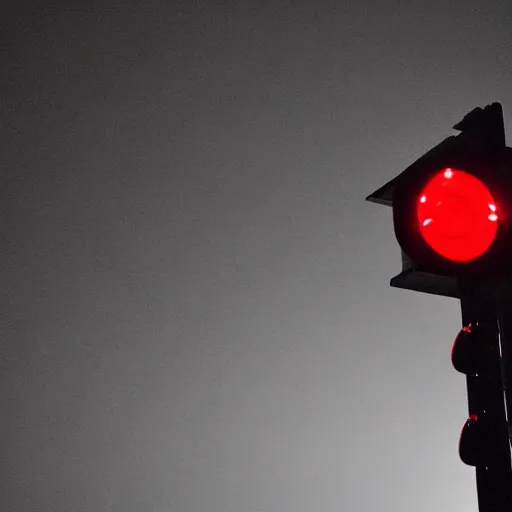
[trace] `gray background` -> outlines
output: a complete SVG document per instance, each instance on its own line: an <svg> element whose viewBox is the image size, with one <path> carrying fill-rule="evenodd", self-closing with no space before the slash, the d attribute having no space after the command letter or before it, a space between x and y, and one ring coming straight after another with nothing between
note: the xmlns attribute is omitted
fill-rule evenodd
<svg viewBox="0 0 512 512"><path fill-rule="evenodd" d="M512 114L512 9L509 1L415 1L187 2L19 2L2 12L2 281L0 500L3 511L262 512L477 511L474 471L458 460L457 441L467 410L464 378L451 367L450 348L461 321L457 302L388 288L389 279L400 270L399 251L393 236L390 210L365 202L363 198L453 131L450 127L475 106L501 100L509 128Z"/></svg>

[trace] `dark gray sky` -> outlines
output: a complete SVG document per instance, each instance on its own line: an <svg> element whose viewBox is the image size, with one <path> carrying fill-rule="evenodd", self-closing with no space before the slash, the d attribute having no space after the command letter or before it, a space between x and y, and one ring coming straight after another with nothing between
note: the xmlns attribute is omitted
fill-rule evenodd
<svg viewBox="0 0 512 512"><path fill-rule="evenodd" d="M27 512L374 512L477 511L474 471L457 458L458 435L467 411L464 378L451 368L449 349L461 322L457 302L388 288L389 279L400 270L399 251L393 236L390 210L364 202L363 198L453 131L450 127L475 106L501 100L509 129L512 121L512 11L509 1L415 1L187 2L32 2L2 12L2 269L4 288L1 355L0 490L1 510Z"/></svg>

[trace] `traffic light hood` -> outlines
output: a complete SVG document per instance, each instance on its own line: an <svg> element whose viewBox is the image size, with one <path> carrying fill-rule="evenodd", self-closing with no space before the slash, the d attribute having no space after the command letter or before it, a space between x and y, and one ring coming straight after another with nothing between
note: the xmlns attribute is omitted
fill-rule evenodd
<svg viewBox="0 0 512 512"><path fill-rule="evenodd" d="M445 167L449 167L448 162L458 156L458 160L468 160L473 152L477 153L496 151L502 151L505 147L505 135L502 108L500 103L494 103L484 108L478 107L474 109L452 128L461 132L459 135L448 137L417 160L404 171L371 194L365 200L387 206L393 206L394 194L395 190L405 182L410 182L418 179L418 174L431 173L433 168L441 167L444 160L448 163ZM469 150L470 154L464 154Z"/></svg>

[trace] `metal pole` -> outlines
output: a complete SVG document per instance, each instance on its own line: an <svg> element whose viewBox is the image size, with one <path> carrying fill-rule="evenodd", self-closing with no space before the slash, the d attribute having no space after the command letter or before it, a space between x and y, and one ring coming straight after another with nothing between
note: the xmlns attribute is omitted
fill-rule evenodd
<svg viewBox="0 0 512 512"><path fill-rule="evenodd" d="M496 307L499 336L502 386L503 386L506 416L508 427L509 447L512 454L512 278L508 277L502 280L501 285L498 289L496 300Z"/></svg>
<svg viewBox="0 0 512 512"><path fill-rule="evenodd" d="M481 375L467 375L468 405L469 415L478 417L479 424L487 426L483 433L483 439L477 440L484 443L484 447L478 448L485 450L485 462L476 466L476 477L479 512L512 512L512 477L510 444L507 423L507 416L504 397L503 372L498 365L491 379ZM486 325L486 336L483 342L491 344L485 348L495 352L497 362L500 351L503 356L503 344L508 358L505 365L508 382L512 382L512 361L509 357L512 353L512 301L502 301L503 294L492 293L497 289L487 282L479 283L471 282L460 282L462 319L464 327L470 324L482 323ZM509 402L512 404L512 395Z"/></svg>

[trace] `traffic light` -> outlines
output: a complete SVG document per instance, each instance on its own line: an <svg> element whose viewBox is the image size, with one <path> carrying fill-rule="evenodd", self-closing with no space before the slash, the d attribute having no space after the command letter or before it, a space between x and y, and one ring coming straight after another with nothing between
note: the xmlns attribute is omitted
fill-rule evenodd
<svg viewBox="0 0 512 512"><path fill-rule="evenodd" d="M448 296L458 297L456 279L463 276L488 278L510 270L510 257L512 253L512 149L506 147L501 105L495 103L487 107L475 109L454 127L462 132L446 139L412 164L405 171L370 195L367 200L392 207L395 235L403 253L403 272L392 280L392 286Z"/></svg>
<svg viewBox="0 0 512 512"><path fill-rule="evenodd" d="M459 454L463 462L472 466L486 468L504 466L510 467L510 454L504 398L501 375L499 333L495 319L491 316L487 318L480 318L462 328L456 337L452 349L452 362L455 369L466 375L469 399L469 415L462 430L459 443Z"/></svg>
<svg viewBox="0 0 512 512"><path fill-rule="evenodd" d="M441 257L454 262L466 262L471 261L483 255L489 250L496 238L498 223L498 219L496 201L485 183L473 175L458 169L444 168L429 178L419 196L416 206L416 213L419 231L422 240L435 252Z"/></svg>
<svg viewBox="0 0 512 512"><path fill-rule="evenodd" d="M402 272L391 279L390 286L460 299L463 326L452 346L452 361L454 368L466 376L468 399L468 416L459 439L459 453L462 461L476 468L478 498L481 512L512 511L511 427L512 423L512 149L506 146L501 104L494 103L484 108L476 108L453 127L461 133L446 139L413 163L403 172L367 197L368 201L392 207L394 232L402 253Z"/></svg>
<svg viewBox="0 0 512 512"><path fill-rule="evenodd" d="M500 361L499 346L495 339L496 335L495 329L496 327L493 322L480 319L476 319L473 323L469 323L462 328L457 335L453 343L451 357L454 368L461 373L473 376L478 376L484 378L495 378L500 376Z"/></svg>
<svg viewBox="0 0 512 512"><path fill-rule="evenodd" d="M499 304L503 305L501 290L496 290L493 281L474 281L466 279L460 281L459 287L463 326L454 340L451 356L454 368L466 376L468 400L468 417L461 431L459 442L459 454L462 462L475 467L480 512L493 512L497 510L510 510L512 506L512 479L509 432L507 421L506 393L507 371L510 373L510 339L504 331L504 322L503 311Z"/></svg>

